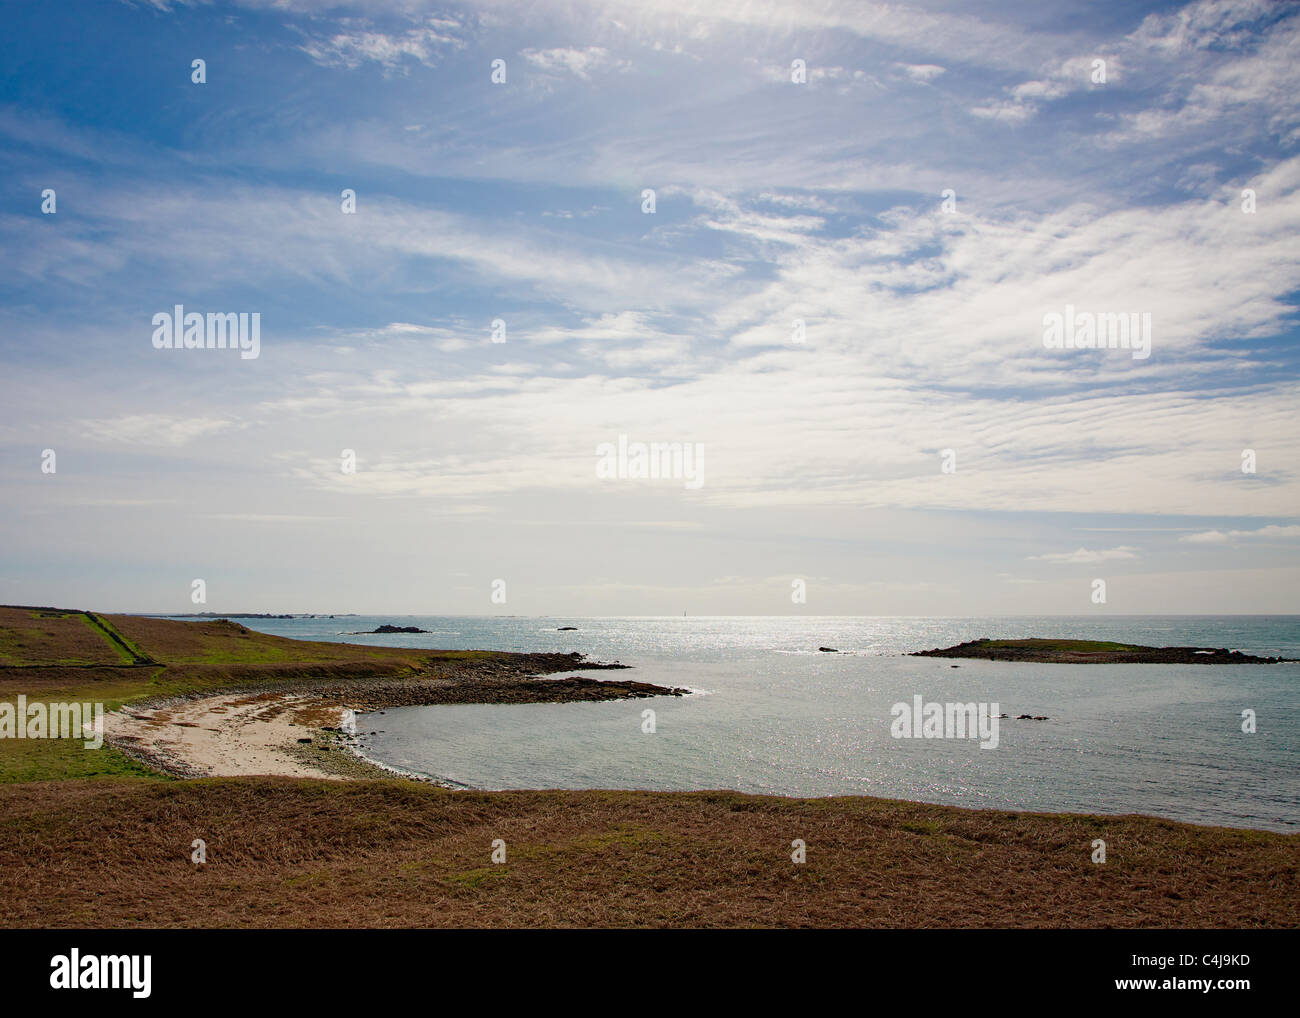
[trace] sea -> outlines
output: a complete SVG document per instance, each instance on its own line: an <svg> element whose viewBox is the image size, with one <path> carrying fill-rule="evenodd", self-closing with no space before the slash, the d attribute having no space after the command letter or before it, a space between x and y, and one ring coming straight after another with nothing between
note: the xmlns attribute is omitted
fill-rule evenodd
<svg viewBox="0 0 1300 1018"><path fill-rule="evenodd" d="M410 647L580 652L590 659L631 665L630 671L566 671L597 678L628 678L691 690L686 696L593 703L435 706L392 709L359 717L364 754L389 766L473 789L724 789L797 797L866 795L979 808L1152 815L1201 824L1296 832L1300 821L1300 664L1219 666L1023 664L911 657L911 652L979 638L1048 637L1235 649L1256 655L1300 658L1300 616L784 617L337 616L240 619L255 630L299 639ZM989 717L1002 713L996 747L989 738L895 738L896 703L912 707L918 695L924 703L977 703ZM384 623L429 630L419 635L362 635Z"/></svg>

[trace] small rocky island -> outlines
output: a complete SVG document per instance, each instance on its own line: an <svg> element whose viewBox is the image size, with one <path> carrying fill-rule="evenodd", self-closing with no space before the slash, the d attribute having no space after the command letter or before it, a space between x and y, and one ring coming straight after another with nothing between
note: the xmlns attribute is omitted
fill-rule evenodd
<svg viewBox="0 0 1300 1018"><path fill-rule="evenodd" d="M1155 647L1100 641L1037 638L1002 640L982 638L950 647L915 652L909 656L923 656L943 658L970 658L1000 661L1032 663L1110 664L1151 663L1170 664L1273 664L1294 660L1280 657L1260 657L1222 648L1174 647Z"/></svg>
<svg viewBox="0 0 1300 1018"><path fill-rule="evenodd" d="M414 634L427 633L430 632L414 626L399 627L387 624L384 624L371 631L364 631L368 634Z"/></svg>

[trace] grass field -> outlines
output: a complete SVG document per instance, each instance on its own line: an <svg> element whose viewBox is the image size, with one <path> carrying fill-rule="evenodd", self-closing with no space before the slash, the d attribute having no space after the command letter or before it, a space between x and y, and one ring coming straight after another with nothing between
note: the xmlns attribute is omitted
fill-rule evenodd
<svg viewBox="0 0 1300 1018"><path fill-rule="evenodd" d="M192 622L123 615L100 615L88 612L0 606L0 696L14 688L38 683L49 697L81 698L108 693L117 703L140 697L207 691L238 681L317 679L330 674L403 675L437 662L501 656L485 651L412 650L293 640L256 632L226 620Z"/></svg>
<svg viewBox="0 0 1300 1018"><path fill-rule="evenodd" d="M322 682L401 677L455 668L460 663L507 657L483 651L410 650L291 640L257 632L227 621L190 622L49 608L0 606L0 700L12 703L21 692L30 701L103 703L107 711L141 700L293 682ZM80 741L0 739L0 783L126 776L162 778L111 747L87 752Z"/></svg>
<svg viewBox="0 0 1300 1018"><path fill-rule="evenodd" d="M0 898L8 926L839 926L1259 927L1300 925L1298 837L1198 827L1139 817L1095 817L968 810L859 797L801 800L730 793L547 792L457 793L399 781L330 782L252 777L174 782L78 782L0 787ZM207 863L191 863L192 841L206 841ZM1107 841L1106 863L1091 862L1092 841ZM806 863L793 863L791 842L806 842ZM490 861L495 839L506 842L505 863Z"/></svg>
<svg viewBox="0 0 1300 1018"><path fill-rule="evenodd" d="M83 666L92 665L130 665L137 662L129 650L113 640L107 627L98 621L97 617L85 612L62 612L57 610L0 608L0 667L18 667L29 665Z"/></svg>

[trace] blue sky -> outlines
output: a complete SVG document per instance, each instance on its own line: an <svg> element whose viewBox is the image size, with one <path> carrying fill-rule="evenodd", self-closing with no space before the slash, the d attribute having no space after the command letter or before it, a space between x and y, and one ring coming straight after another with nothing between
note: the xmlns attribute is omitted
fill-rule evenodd
<svg viewBox="0 0 1300 1018"><path fill-rule="evenodd" d="M193 578L207 583L207 610L625 614L872 614L1300 612L1296 295L1300 288L1300 5L1245 0L1204 3L535 2L191 2L9 3L0 61L0 495L5 521L0 600L118 610L188 611ZM261 355L153 348L153 315L179 304L192 311L260 313ZM1043 317L1065 309L1151 315L1151 353L1043 347ZM619 438L703 447L703 482L598 477L596 447ZM342 190L356 191L356 214L341 212ZM806 582L807 603L791 603L792 581Z"/></svg>

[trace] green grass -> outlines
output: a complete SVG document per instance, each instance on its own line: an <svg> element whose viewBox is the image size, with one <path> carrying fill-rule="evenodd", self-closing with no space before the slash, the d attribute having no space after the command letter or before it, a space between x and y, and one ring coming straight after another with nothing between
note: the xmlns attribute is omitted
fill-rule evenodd
<svg viewBox="0 0 1300 1018"><path fill-rule="evenodd" d="M1072 652L1125 652L1146 649L1139 646L1113 642L1100 641L1056 639L1030 638L1025 639L985 640L980 643L990 648L1023 648L1047 651Z"/></svg>
<svg viewBox="0 0 1300 1018"><path fill-rule="evenodd" d="M146 664L155 663L141 648L122 634L103 617L86 611L83 616L89 624L107 640L128 664Z"/></svg>
<svg viewBox="0 0 1300 1018"><path fill-rule="evenodd" d="M169 676L165 667L82 669L70 674L67 682L30 684L24 688L21 683L11 679L0 693L0 702L15 703L18 692L24 692L29 703L42 702L82 702L103 703L106 711L116 710L128 703L147 698L184 695L193 692L204 692L208 687L203 682L180 676ZM75 680L81 672L90 677L79 681Z"/></svg>
<svg viewBox="0 0 1300 1018"><path fill-rule="evenodd" d="M64 780L87 778L136 778L154 780L169 780L107 745L87 750L82 739L0 739L0 784L18 782Z"/></svg>
<svg viewBox="0 0 1300 1018"><path fill-rule="evenodd" d="M104 622L87 613L79 613L79 618L90 630L103 639L103 641L121 662L129 665L137 663L137 658L121 639L119 634L112 633ZM118 636L115 641L114 636Z"/></svg>
<svg viewBox="0 0 1300 1018"><path fill-rule="evenodd" d="M507 864L503 864L476 868L471 870L449 874L447 879L453 883L468 888L477 888L486 881L503 879L507 874Z"/></svg>

